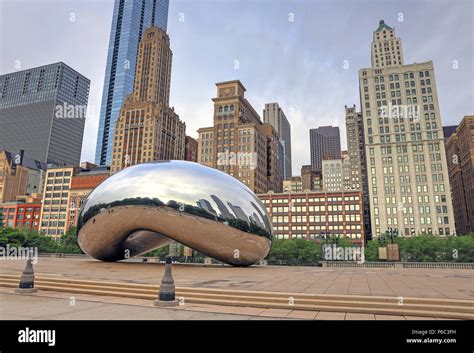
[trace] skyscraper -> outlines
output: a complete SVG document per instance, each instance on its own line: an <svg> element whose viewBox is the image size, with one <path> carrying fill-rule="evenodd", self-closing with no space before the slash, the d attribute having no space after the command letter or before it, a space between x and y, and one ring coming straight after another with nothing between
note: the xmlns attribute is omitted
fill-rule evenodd
<svg viewBox="0 0 474 353"><path fill-rule="evenodd" d="M6 150L16 154L24 149L26 157L45 163L62 164L78 164L80 159L85 121L89 92L90 81L64 63L60 62L3 75L0 76L0 150Z"/></svg>
<svg viewBox="0 0 474 353"><path fill-rule="evenodd" d="M360 190L365 190L367 189L364 183L366 176L365 147L362 114L356 111L355 106L351 107L345 107L345 117L347 141L347 151L351 170L350 179L353 189Z"/></svg>
<svg viewBox="0 0 474 353"><path fill-rule="evenodd" d="M268 190L272 190L274 192L281 192L283 183L283 176L281 173L281 167L282 165L281 160L285 156L281 154L282 150L282 146L279 140L278 134L272 125L268 124L263 124L258 127L261 133L266 137L267 141L266 145L267 149L267 168Z"/></svg>
<svg viewBox="0 0 474 353"><path fill-rule="evenodd" d="M198 157L197 162L206 166L213 167L214 157L214 150L213 146L214 140L214 126L208 127L198 129Z"/></svg>
<svg viewBox="0 0 474 353"><path fill-rule="evenodd" d="M400 66L404 64L401 40L395 36L395 32L393 28L385 24L384 20L380 20L378 28L373 33L373 39L371 49L371 62L372 68L381 68L389 66Z"/></svg>
<svg viewBox="0 0 474 353"><path fill-rule="evenodd" d="M183 160L185 151L185 124L180 121L179 117L169 105L169 101L171 74L172 54L169 37L163 30L157 27L151 27L146 30L140 43L133 94L128 95L120 111L120 115L115 124L112 155L111 174L129 166L155 160L166 160L170 159Z"/></svg>
<svg viewBox="0 0 474 353"><path fill-rule="evenodd" d="M284 158L281 159L283 171L284 171L283 178L285 180L291 178L292 174L291 144L291 126L283 111L278 103L267 103L263 112L263 122L267 124L271 124L273 126L277 133L284 150Z"/></svg>
<svg viewBox="0 0 474 353"><path fill-rule="evenodd" d="M314 129L310 129L310 141L311 163L312 169L318 172L322 172L322 159L341 159L341 149L339 127L327 126L323 126Z"/></svg>
<svg viewBox="0 0 474 353"><path fill-rule="evenodd" d="M256 193L264 193L270 189L281 190L280 166L279 162L281 146L275 129L270 124L263 124L258 114L244 96L246 89L238 79L224 82L216 83L217 89L217 97L213 98L214 106L214 126L199 129L198 162L230 174L245 184Z"/></svg>
<svg viewBox="0 0 474 353"><path fill-rule="evenodd" d="M389 230L396 230L399 235L410 236L424 233L443 235L455 234L454 219L451 199L443 133L432 61L404 65L401 40L396 37L394 29L380 21L380 25L374 32L371 46L372 56L372 67L359 70L359 83L364 130L372 231L374 236L378 236Z"/></svg>
<svg viewBox="0 0 474 353"><path fill-rule="evenodd" d="M112 155L112 147L115 123L125 99L133 90L138 49L139 43L146 28L153 26L161 28L166 32L167 24L169 0L115 0L112 24L110 36L106 70L103 91L96 150L96 164L101 165L110 164Z"/></svg>
<svg viewBox="0 0 474 353"><path fill-rule="evenodd" d="M365 150L365 141L363 120L362 113L356 111L355 105L352 107L345 107L345 116L346 128L348 161L349 163L349 184L352 189L357 190L361 190L363 198L364 219L366 236L367 241L371 238L370 209L367 180L367 166Z"/></svg>
<svg viewBox="0 0 474 353"><path fill-rule="evenodd" d="M447 143L446 148L450 182L451 186L453 200L456 229L457 233L461 235L472 233L474 232L474 115L469 116L465 116L454 133L452 133Z"/></svg>
<svg viewBox="0 0 474 353"><path fill-rule="evenodd" d="M456 131L456 130L458 127L458 125L451 125L447 126L443 126L443 131L445 142L446 145L448 141L452 134L453 135Z"/></svg>

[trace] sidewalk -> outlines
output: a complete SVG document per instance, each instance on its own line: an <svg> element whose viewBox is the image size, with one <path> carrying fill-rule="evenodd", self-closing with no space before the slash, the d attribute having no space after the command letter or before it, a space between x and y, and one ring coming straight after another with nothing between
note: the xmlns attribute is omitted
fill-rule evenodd
<svg viewBox="0 0 474 353"><path fill-rule="evenodd" d="M410 269L362 268L334 268L277 266L238 268L228 266L218 267L209 267L173 264L173 276L177 287L215 288L260 291L287 292L314 294L368 295L398 297L438 298L443 299L474 299L474 271L457 269ZM152 263L127 263L123 262L109 263L90 259L52 258L40 258L34 267L36 276L91 280L152 284L159 284L163 275L164 265ZM25 261L2 261L0 274L20 275L25 267Z"/></svg>
<svg viewBox="0 0 474 353"><path fill-rule="evenodd" d="M66 293L43 291L28 295L18 295L10 288L0 287L0 320L262 320L266 319L273 320L291 319L304 320L436 320L435 318L423 317L349 313L337 312L309 311L242 307L193 304L164 309L155 307L152 302L148 300L89 295L75 295Z"/></svg>
<svg viewBox="0 0 474 353"><path fill-rule="evenodd" d="M20 295L12 293L8 294L0 293L0 320L247 320L260 318L247 315L228 314L176 309L166 309L155 307L152 303L136 302L132 304L133 300L129 300L129 303L122 303L110 297L80 299L76 298L73 306L71 298L63 293L63 299L51 292L43 295ZM112 301L104 303L104 299Z"/></svg>

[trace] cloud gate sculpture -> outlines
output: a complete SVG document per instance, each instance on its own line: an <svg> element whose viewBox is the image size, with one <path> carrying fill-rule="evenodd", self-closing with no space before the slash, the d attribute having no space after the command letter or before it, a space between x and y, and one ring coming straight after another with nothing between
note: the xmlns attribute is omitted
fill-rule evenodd
<svg viewBox="0 0 474 353"><path fill-rule="evenodd" d="M142 254L175 241L225 263L237 266L247 266L255 263L264 258L270 250L272 227L269 217L264 206L252 191L238 180L223 172L196 163L183 161L159 161L129 167L113 175L94 189L85 202L78 219L77 234L79 246L87 254L102 261L116 261Z"/></svg>

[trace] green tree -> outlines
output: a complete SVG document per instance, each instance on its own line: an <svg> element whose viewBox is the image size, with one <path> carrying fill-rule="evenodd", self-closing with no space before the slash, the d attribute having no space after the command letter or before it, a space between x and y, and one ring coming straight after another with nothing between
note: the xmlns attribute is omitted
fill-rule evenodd
<svg viewBox="0 0 474 353"><path fill-rule="evenodd" d="M163 257L169 254L169 245L168 245L155 249L143 255L143 256L148 257Z"/></svg>
<svg viewBox="0 0 474 353"><path fill-rule="evenodd" d="M70 227L66 233L60 238L59 244L62 251L62 252L70 254L79 254L83 253L78 244L76 233L76 227Z"/></svg>
<svg viewBox="0 0 474 353"><path fill-rule="evenodd" d="M38 248L38 251L42 253L82 253L77 243L77 239L75 235L75 229L71 229L57 241L51 237L40 234L38 231L21 228L0 227L0 246L4 247L8 245L11 247L34 247Z"/></svg>
<svg viewBox="0 0 474 353"><path fill-rule="evenodd" d="M309 241L302 239L279 239L272 242L272 248L268 256L269 261L270 260L303 261L319 261L321 258L321 247L319 243L313 241Z"/></svg>
<svg viewBox="0 0 474 353"><path fill-rule="evenodd" d="M440 237L432 235L423 235L411 237L397 237L395 241L399 246L401 261L410 262L474 262L474 234L467 235L446 237ZM365 247L365 261L378 261L378 247L387 245L387 239L381 239L369 240Z"/></svg>

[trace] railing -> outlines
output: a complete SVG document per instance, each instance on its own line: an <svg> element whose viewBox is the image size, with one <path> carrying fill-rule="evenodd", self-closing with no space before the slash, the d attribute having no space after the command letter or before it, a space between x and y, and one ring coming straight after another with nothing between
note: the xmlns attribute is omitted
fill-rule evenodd
<svg viewBox="0 0 474 353"><path fill-rule="evenodd" d="M178 257L173 257L173 262L178 263L200 264L223 264L215 259L206 260L209 262L207 263L206 262L205 258L186 257L182 256ZM166 256L156 257L145 257L141 256L139 257L133 257L123 261L130 262L135 262L154 263L158 263L165 262Z"/></svg>
<svg viewBox="0 0 474 353"><path fill-rule="evenodd" d="M445 262L438 262L440 263L432 262L380 262L370 261L362 263L355 262L335 261L326 261L321 263L323 267L366 267L393 268L426 268L449 269L474 269L474 263L467 263Z"/></svg>
<svg viewBox="0 0 474 353"><path fill-rule="evenodd" d="M440 262L392 262L370 261L361 262L343 261L317 261L295 260L263 260L256 265L285 266L335 267L353 267L376 268L422 268L445 269L474 269L474 263ZM225 264L217 260L209 258L179 256L181 257L173 257L173 262L177 263L186 264L217 265L225 266ZM166 256L156 257L147 257L141 256L132 258L122 261L136 263L164 263ZM38 257L65 258L92 258L87 255L83 254L47 253L39 253Z"/></svg>
<svg viewBox="0 0 474 353"><path fill-rule="evenodd" d="M325 267L369 267L376 268L374 267L381 268L395 268L396 263L392 262L356 262L334 261L327 261L325 262L321 262L322 266Z"/></svg>
<svg viewBox="0 0 474 353"><path fill-rule="evenodd" d="M404 268L433 268L460 269L474 269L474 263L470 263L442 262L437 263L435 262L404 262L403 265Z"/></svg>
<svg viewBox="0 0 474 353"><path fill-rule="evenodd" d="M276 266L311 266L316 267L321 266L319 261L315 261L295 260L267 260L267 264L269 265Z"/></svg>
<svg viewBox="0 0 474 353"><path fill-rule="evenodd" d="M43 257L62 258L90 258L89 256L85 254L59 253L40 253L39 252L38 257Z"/></svg>

